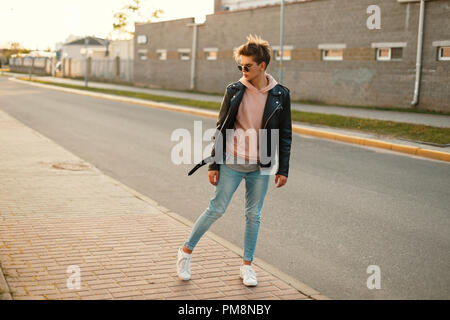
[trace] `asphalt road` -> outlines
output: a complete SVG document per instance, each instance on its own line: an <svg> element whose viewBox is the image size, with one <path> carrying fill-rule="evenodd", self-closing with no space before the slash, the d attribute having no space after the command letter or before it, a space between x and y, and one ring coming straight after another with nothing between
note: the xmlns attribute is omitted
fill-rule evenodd
<svg viewBox="0 0 450 320"><path fill-rule="evenodd" d="M276 189L273 175L264 205L256 256L268 262L333 299L450 299L450 164L381 150L301 136L294 133L289 180L284 187ZM174 165L171 160L172 148L178 143L170 140L174 129L185 128L193 134L194 120L203 120L203 130L215 127L215 120L196 116L34 87L9 81L6 77L0 77L0 109L94 165L105 173L144 194L177 213L193 221L205 210L215 189L208 181L206 165L192 176L187 176L192 164ZM215 223L210 230L238 246L243 247L245 184L241 182L224 216ZM368 289L367 280L370 275L367 270L373 264L380 268L380 289Z"/></svg>

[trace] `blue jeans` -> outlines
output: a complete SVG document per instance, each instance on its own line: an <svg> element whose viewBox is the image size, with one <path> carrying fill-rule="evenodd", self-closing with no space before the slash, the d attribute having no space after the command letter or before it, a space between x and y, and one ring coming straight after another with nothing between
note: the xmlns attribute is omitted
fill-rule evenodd
<svg viewBox="0 0 450 320"><path fill-rule="evenodd" d="M265 196L267 192L270 175L262 175L259 170L248 172L242 172L231 169L224 164L220 164L219 176L214 195L211 199L208 207L197 220L185 245L187 249L193 250L200 239L203 235L215 221L223 215L235 191L244 177L246 190L245 195L245 214L246 222L244 238L244 250L243 259L249 261L253 260L260 224L260 216Z"/></svg>

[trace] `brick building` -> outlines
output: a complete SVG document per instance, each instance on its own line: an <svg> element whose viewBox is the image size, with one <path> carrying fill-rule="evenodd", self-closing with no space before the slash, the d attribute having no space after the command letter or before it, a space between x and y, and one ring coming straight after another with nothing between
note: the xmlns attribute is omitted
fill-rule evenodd
<svg viewBox="0 0 450 320"><path fill-rule="evenodd" d="M283 67L284 71L283 84L290 88L293 100L313 101L334 104L412 108L415 92L417 51L420 9L420 0L306 0L285 3L285 27ZM194 89L207 92L223 93L226 85L239 79L241 75L232 56L233 49L245 42L248 34L257 34L271 43L274 54L267 71L277 79L279 75L280 43L280 4L271 4L260 7L216 12L208 16L203 24L194 24L194 18L190 18L136 25L135 40L134 80L137 85L175 89ZM423 47L419 100L415 108L450 112L450 0L425 1L424 12ZM380 10L380 29L369 29L367 22L375 11L367 11L375 3Z"/></svg>

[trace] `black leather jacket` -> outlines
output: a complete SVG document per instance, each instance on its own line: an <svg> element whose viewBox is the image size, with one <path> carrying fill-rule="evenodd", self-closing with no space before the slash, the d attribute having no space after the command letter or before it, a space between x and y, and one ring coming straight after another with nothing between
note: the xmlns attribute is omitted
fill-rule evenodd
<svg viewBox="0 0 450 320"><path fill-rule="evenodd" d="M291 110L289 89L277 83L275 87L269 90L263 115L262 122L262 129L267 129L267 155L271 155L271 139L270 129L279 129L279 164L277 173L288 177L290 153L292 137L292 131ZM246 88L240 81L229 84L227 87L220 110L216 127L216 135L220 132L221 136L225 137L226 129L233 129L237 113ZM191 170L188 175L192 174L199 168L209 162L209 170L219 170L220 166L215 160L215 145L213 146L211 156L204 159ZM267 163L259 163L260 167L271 167L271 160ZM226 142L223 143L223 156L225 160L225 152ZM223 141L226 141L224 137Z"/></svg>

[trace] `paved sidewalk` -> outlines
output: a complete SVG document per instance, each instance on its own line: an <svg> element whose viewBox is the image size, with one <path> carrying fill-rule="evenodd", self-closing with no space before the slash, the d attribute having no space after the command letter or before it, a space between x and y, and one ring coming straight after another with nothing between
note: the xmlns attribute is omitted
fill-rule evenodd
<svg viewBox="0 0 450 320"><path fill-rule="evenodd" d="M174 213L107 176L95 168L3 112L0 113L0 263L13 299L287 299L326 298L306 286L302 293L261 266L254 264L259 280L259 286L251 288L245 287L239 277L240 256L214 239L212 235L206 234L199 243L192 259L192 280L187 282L177 279L175 263L177 249L189 235L190 227L173 218ZM67 272L69 266L79 266L81 273L81 289L69 289L66 282L73 274Z"/></svg>
<svg viewBox="0 0 450 320"><path fill-rule="evenodd" d="M292 109L302 111L327 114L332 114L372 119L385 120L400 122L429 125L439 127L450 127L450 116L442 115L426 114L394 111L374 110L359 108L353 108L334 106L326 106L292 103ZM216 95L200 94L187 92L156 89L141 88L137 87L89 81L90 87L140 92L158 95L198 100L203 101L207 101L222 102L222 96ZM33 78L48 81L84 86L84 81L72 79L44 76L46 77L33 76ZM28 76L24 74L5 73L5 74L15 76Z"/></svg>

